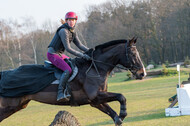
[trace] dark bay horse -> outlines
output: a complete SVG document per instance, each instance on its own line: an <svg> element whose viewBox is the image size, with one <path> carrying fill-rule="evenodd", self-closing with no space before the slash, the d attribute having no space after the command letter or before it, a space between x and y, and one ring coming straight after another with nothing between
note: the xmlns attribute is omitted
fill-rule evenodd
<svg viewBox="0 0 190 126"><path fill-rule="evenodd" d="M94 51L91 52L92 61L86 61L80 58L76 58L76 65L78 68L78 73L76 77L69 83L70 87L71 87L72 95L77 105L84 105L89 104L93 107L98 109L111 117L116 125L121 125L123 120L127 116L126 107L126 98L122 94L118 93L107 92L107 79L110 73L117 64L123 65L126 69L130 70L133 75L136 79L143 79L146 75L145 69L138 52L136 48L135 44L137 40L134 38L128 41L126 40L116 40L99 45L95 47ZM32 100L48 104L57 105L71 105L71 102L56 102L57 89L57 85L53 84L49 84L46 88L37 93L31 95L27 95L20 97L10 98L4 97L0 97L0 122L14 113L26 107L28 103ZM119 116L107 103L113 101L118 101L120 104L120 111Z"/></svg>

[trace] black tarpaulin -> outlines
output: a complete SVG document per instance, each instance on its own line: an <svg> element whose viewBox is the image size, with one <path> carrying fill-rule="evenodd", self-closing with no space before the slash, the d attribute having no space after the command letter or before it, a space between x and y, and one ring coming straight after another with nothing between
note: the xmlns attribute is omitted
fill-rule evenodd
<svg viewBox="0 0 190 126"><path fill-rule="evenodd" d="M43 66L45 65L35 65L31 64L33 65L24 65L12 70L4 71L1 72L0 89L0 95L6 97L16 97L31 94L37 93L38 92L50 84L56 79L52 68L47 68Z"/></svg>

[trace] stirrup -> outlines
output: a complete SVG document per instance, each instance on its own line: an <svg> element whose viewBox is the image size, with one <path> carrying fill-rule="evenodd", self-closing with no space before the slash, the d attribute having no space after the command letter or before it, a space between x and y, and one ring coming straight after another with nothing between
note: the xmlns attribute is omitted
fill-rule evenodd
<svg viewBox="0 0 190 126"><path fill-rule="evenodd" d="M68 91L67 88L68 87L66 87L63 92L62 91L60 95L59 93L57 97L61 95L62 95L59 99L57 98L58 103L59 102L62 102L69 101L71 97L71 96Z"/></svg>
<svg viewBox="0 0 190 126"><path fill-rule="evenodd" d="M59 102L63 102L71 100L70 99L70 97L69 97L63 93L59 94L58 93L57 100ZM59 96L62 95L61 97ZM59 97L59 98L58 99L58 97Z"/></svg>
<svg viewBox="0 0 190 126"><path fill-rule="evenodd" d="M70 99L71 95L70 95L68 90L67 87L67 85L63 93L65 97Z"/></svg>

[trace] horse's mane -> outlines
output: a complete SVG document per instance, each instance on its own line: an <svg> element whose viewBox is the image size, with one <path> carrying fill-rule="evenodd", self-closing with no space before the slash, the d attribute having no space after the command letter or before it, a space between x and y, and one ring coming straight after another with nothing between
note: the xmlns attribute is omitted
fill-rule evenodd
<svg viewBox="0 0 190 126"><path fill-rule="evenodd" d="M124 39L120 39L122 40L115 40L107 42L104 43L99 45L95 46L95 52L99 53L104 49L109 47L112 46L123 43L126 43L128 41ZM86 62L87 61L81 58L75 58L75 59L77 62L77 64L81 64L88 63L89 62L90 64L90 61ZM94 49L92 48L90 49L86 52L84 53L90 56L91 58L92 52Z"/></svg>
<svg viewBox="0 0 190 126"><path fill-rule="evenodd" d="M100 49L101 50L108 47L119 44L124 43L126 43L128 41L124 39L121 40L115 40L104 43L96 46L95 49L96 50Z"/></svg>

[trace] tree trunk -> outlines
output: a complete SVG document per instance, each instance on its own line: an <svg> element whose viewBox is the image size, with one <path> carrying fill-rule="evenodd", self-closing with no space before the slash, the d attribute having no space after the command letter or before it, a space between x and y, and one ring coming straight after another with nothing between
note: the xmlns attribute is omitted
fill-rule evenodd
<svg viewBox="0 0 190 126"><path fill-rule="evenodd" d="M66 111L59 111L55 117L53 121L49 126L80 126L80 124L76 118L70 113Z"/></svg>
<svg viewBox="0 0 190 126"><path fill-rule="evenodd" d="M34 55L34 63L37 64L37 57L36 46L34 42L34 39L33 38L35 37L31 36L31 42Z"/></svg>
<svg viewBox="0 0 190 126"><path fill-rule="evenodd" d="M23 65L22 64L21 53L21 45L20 40L18 40L18 44L19 48L18 46L19 50L18 52L19 52L18 56L19 60L19 66Z"/></svg>

